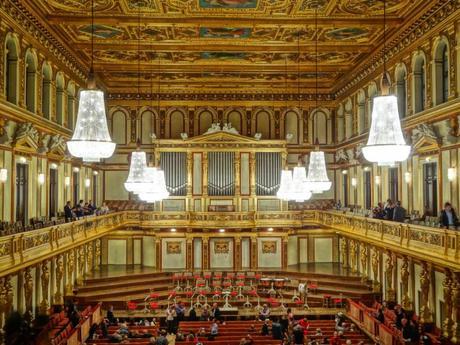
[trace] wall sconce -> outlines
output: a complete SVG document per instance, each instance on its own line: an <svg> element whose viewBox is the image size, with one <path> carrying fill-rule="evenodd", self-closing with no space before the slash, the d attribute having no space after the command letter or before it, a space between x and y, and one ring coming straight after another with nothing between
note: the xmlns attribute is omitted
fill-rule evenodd
<svg viewBox="0 0 460 345"><path fill-rule="evenodd" d="M170 230L171 232L175 232L178 231L174 228L171 228Z"/></svg>
<svg viewBox="0 0 460 345"><path fill-rule="evenodd" d="M412 174L409 172L405 172L404 177L406 183L409 184L411 182L412 178Z"/></svg>
<svg viewBox="0 0 460 345"><path fill-rule="evenodd" d="M41 186L42 185L45 183L45 174L43 173L39 173L38 176L38 182Z"/></svg>
<svg viewBox="0 0 460 345"><path fill-rule="evenodd" d="M90 187L91 181L89 178L86 178L85 181L85 187L88 188Z"/></svg>
<svg viewBox="0 0 460 345"><path fill-rule="evenodd" d="M358 186L357 185L357 178L353 177L352 179L351 177L351 185L354 187Z"/></svg>
<svg viewBox="0 0 460 345"><path fill-rule="evenodd" d="M370 169L367 165L366 168L365 166L363 170L367 172L368 171L370 171Z"/></svg>
<svg viewBox="0 0 460 345"><path fill-rule="evenodd" d="M21 156L17 158L19 163L21 164L25 164L27 163L27 159L24 157Z"/></svg>
<svg viewBox="0 0 460 345"><path fill-rule="evenodd" d="M348 173L348 171L346 170L342 170L342 174L345 175L349 174Z"/></svg>
<svg viewBox="0 0 460 345"><path fill-rule="evenodd" d="M70 177L68 176L67 175L64 179L64 183L66 187L69 187L70 185Z"/></svg>
<svg viewBox="0 0 460 345"><path fill-rule="evenodd" d="M77 167L74 167L73 170L73 172L78 172L81 170Z"/></svg>
<svg viewBox="0 0 460 345"><path fill-rule="evenodd" d="M379 185L380 185L381 181L381 177L378 175L376 175L374 179L376 184Z"/></svg>
<svg viewBox="0 0 460 345"><path fill-rule="evenodd" d="M431 158L430 156L427 156L425 159L426 162L430 162Z"/></svg>
<svg viewBox="0 0 460 345"><path fill-rule="evenodd" d="M1 170L0 168L0 183L5 183L7 180L8 176L8 172L6 168L2 168Z"/></svg>
<svg viewBox="0 0 460 345"><path fill-rule="evenodd" d="M51 163L50 165L50 169L56 170L58 167L59 166L55 163Z"/></svg>
<svg viewBox="0 0 460 345"><path fill-rule="evenodd" d="M455 180L457 175L456 168L448 168L447 173L447 177L450 182L454 181Z"/></svg>
<svg viewBox="0 0 460 345"><path fill-rule="evenodd" d="M96 176L99 174L98 171L93 171L93 175Z"/></svg>

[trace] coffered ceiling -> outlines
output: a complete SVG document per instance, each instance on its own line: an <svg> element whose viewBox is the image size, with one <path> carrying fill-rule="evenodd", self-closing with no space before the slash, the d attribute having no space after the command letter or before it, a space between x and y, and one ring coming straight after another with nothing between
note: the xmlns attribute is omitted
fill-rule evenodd
<svg viewBox="0 0 460 345"><path fill-rule="evenodd" d="M320 93L332 93L344 77L356 70L357 66L381 49L383 34L383 2L379 0L95 0L95 50L94 55L96 73L110 92L137 92L138 58L140 56L141 92L149 92L151 88L157 90L159 80L163 89L196 92L210 91L215 92L313 92L315 85L315 41L318 40L318 74ZM65 42L80 62L89 67L91 41L90 0L21 0L24 6L44 21L52 32ZM388 27L389 35L393 34L429 8L427 0L387 0ZM318 16L318 30L315 30L315 11Z"/></svg>

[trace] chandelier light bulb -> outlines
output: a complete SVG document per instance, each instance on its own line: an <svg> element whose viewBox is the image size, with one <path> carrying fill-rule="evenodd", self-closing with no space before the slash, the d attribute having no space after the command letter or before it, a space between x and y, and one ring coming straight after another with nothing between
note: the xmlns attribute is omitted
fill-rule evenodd
<svg viewBox="0 0 460 345"><path fill-rule="evenodd" d="M292 173L289 169L285 169L281 171L280 186L277 192L277 197L282 200L287 201L289 200L289 192L292 188Z"/></svg>
<svg viewBox="0 0 460 345"><path fill-rule="evenodd" d="M71 140L67 142L67 146L72 156L80 158L88 162L97 162L102 159L111 157L115 149L116 144L111 139L108 129L105 110L104 95L101 90L90 89L92 90L83 90L80 92L79 105L75 130Z"/></svg>
<svg viewBox="0 0 460 345"><path fill-rule="evenodd" d="M451 182L455 180L457 175L456 168L448 168L447 173L448 180Z"/></svg>
<svg viewBox="0 0 460 345"><path fill-rule="evenodd" d="M367 145L363 147L362 151L364 156L368 161L377 163L378 165L391 166L396 162L400 162L406 160L410 153L410 146L406 145L401 128L398 110L397 98L393 95L375 97L373 102L372 119Z"/></svg>
<svg viewBox="0 0 460 345"><path fill-rule="evenodd" d="M412 178L412 174L409 172L405 172L404 176L405 180L405 182L409 184L411 182Z"/></svg>
<svg viewBox="0 0 460 345"><path fill-rule="evenodd" d="M65 186L68 187L70 186L70 183L71 181L69 176L65 176L64 181Z"/></svg>
<svg viewBox="0 0 460 345"><path fill-rule="evenodd" d="M307 187L313 194L321 193L330 189L332 184L327 175L326 164L325 159L325 155L323 151L314 151L310 153L310 156L307 179Z"/></svg>
<svg viewBox="0 0 460 345"><path fill-rule="evenodd" d="M6 168L2 168L1 170L0 168L0 183L5 183L7 181L8 177L8 170Z"/></svg>
<svg viewBox="0 0 460 345"><path fill-rule="evenodd" d="M298 167L294 167L293 174L293 178L292 191L288 194L290 194L290 199L294 200L297 202L301 202L309 200L311 198L312 194L308 187L305 167L301 166L296 166Z"/></svg>
<svg viewBox="0 0 460 345"><path fill-rule="evenodd" d="M147 167L145 176L147 182L144 189L138 194L140 199L143 201L151 203L165 199L169 196L169 192L167 191L164 173L165 171L151 167Z"/></svg>

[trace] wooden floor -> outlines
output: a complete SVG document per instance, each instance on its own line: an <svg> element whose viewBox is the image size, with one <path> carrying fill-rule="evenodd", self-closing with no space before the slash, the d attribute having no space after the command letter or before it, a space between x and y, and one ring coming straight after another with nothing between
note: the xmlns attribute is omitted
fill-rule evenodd
<svg viewBox="0 0 460 345"><path fill-rule="evenodd" d="M152 316L164 316L164 309L168 304L173 302L173 298L167 300L175 286L172 280L172 272L137 266L102 266L87 276L84 284L75 290L75 297L83 304L102 302L104 306L113 305L115 309L115 314L121 317L132 316L146 317L145 311ZM331 300L349 298L369 301L374 299L375 295L367 282L363 282L359 276L342 269L337 264L303 264L292 266L283 271L266 270L262 269L258 270L264 277L285 277L291 280L283 289L279 290L275 298L275 305L272 309L273 314L280 314L285 312L285 308L281 307L280 303L293 309L296 315L333 315L343 306L332 303L325 309L324 304L324 299L328 294ZM234 298L230 299L231 308L225 311L227 315L235 317L250 317L257 314L254 306L273 302L269 298L268 288L258 285L258 296L248 296L240 299ZM307 299L308 309L296 303L292 299L296 292L298 281L317 283L318 287L309 293ZM159 304L156 311L147 311L145 301L153 301L147 297L154 291L159 296L154 300ZM181 300L188 308L196 301L196 297L192 300L183 291L179 291L175 297L176 301ZM213 300L212 294L208 294L206 302L211 305L215 300L221 307L225 301L221 298ZM127 301L137 302L138 308L134 311L127 311ZM253 307L245 307L244 303L249 301Z"/></svg>

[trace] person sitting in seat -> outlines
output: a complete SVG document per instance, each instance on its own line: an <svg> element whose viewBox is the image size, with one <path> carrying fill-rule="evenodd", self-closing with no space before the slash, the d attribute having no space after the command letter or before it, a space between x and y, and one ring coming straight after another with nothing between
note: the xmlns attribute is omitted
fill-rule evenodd
<svg viewBox="0 0 460 345"><path fill-rule="evenodd" d="M210 338L213 338L217 336L219 332L219 327L216 319L213 319L210 328Z"/></svg>
<svg viewBox="0 0 460 345"><path fill-rule="evenodd" d="M70 201L67 201L65 207L64 205L64 209L65 221L68 222L72 221L74 217L74 214L72 210L71 203Z"/></svg>
<svg viewBox="0 0 460 345"><path fill-rule="evenodd" d="M261 335L265 336L269 335L270 331L270 321L267 317L267 319L265 319L264 324L262 326L261 331Z"/></svg>
<svg viewBox="0 0 460 345"><path fill-rule="evenodd" d="M166 330L162 329L160 332L160 336L156 339L155 345L168 345L169 342L167 338L166 337Z"/></svg>
<svg viewBox="0 0 460 345"><path fill-rule="evenodd" d="M270 310L267 304L264 304L262 309L259 314L259 319L260 321L264 321L266 318L270 316Z"/></svg>
<svg viewBox="0 0 460 345"><path fill-rule="evenodd" d="M452 206L449 202L445 202L444 209L442 210L440 220L441 226L447 229L451 228L453 229L457 229L458 223L458 218L455 211Z"/></svg>

